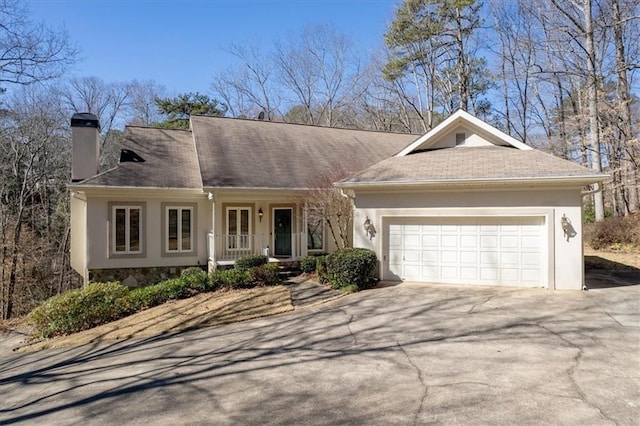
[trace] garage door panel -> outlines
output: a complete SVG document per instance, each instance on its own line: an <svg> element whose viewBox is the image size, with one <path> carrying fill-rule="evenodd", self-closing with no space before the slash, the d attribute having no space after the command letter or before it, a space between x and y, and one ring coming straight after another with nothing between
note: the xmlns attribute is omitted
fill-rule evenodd
<svg viewBox="0 0 640 426"><path fill-rule="evenodd" d="M500 239L500 247L506 249L518 248L519 239L517 235L507 236L502 235Z"/></svg>
<svg viewBox="0 0 640 426"><path fill-rule="evenodd" d="M407 247L421 247L421 236L418 234L409 233L404 235L404 246Z"/></svg>
<svg viewBox="0 0 640 426"><path fill-rule="evenodd" d="M422 247L438 247L438 243L439 239L438 235L433 235L427 234L429 235L423 235L422 238Z"/></svg>
<svg viewBox="0 0 640 426"><path fill-rule="evenodd" d="M460 270L460 278L464 280L469 280L474 281L478 280L478 268L476 267L461 267Z"/></svg>
<svg viewBox="0 0 640 426"><path fill-rule="evenodd" d="M441 243L442 247L457 247L458 243L458 236L456 235L442 235L441 239Z"/></svg>
<svg viewBox="0 0 640 426"><path fill-rule="evenodd" d="M540 247L541 242L541 238L537 236L523 236L522 239L522 247L525 248L536 248Z"/></svg>
<svg viewBox="0 0 640 426"><path fill-rule="evenodd" d="M422 269L420 265L409 265L405 264L404 269L404 274L406 278L412 280L416 280L421 278L421 269Z"/></svg>
<svg viewBox="0 0 640 426"><path fill-rule="evenodd" d="M440 267L436 265L432 265L434 266L423 266L422 269L422 277L421 277L423 281L437 282L440 281Z"/></svg>
<svg viewBox="0 0 640 426"><path fill-rule="evenodd" d="M499 262L499 258L498 260L499 253L495 251L484 251L480 252L480 264L487 265L497 265Z"/></svg>
<svg viewBox="0 0 640 426"><path fill-rule="evenodd" d="M475 251L466 251L462 250L464 251L460 251L460 263L465 264L477 264L478 262L478 253Z"/></svg>
<svg viewBox="0 0 640 426"><path fill-rule="evenodd" d="M391 249L389 252L389 259L390 263L401 263L403 260L403 250L399 249Z"/></svg>
<svg viewBox="0 0 640 426"><path fill-rule="evenodd" d="M389 261L389 278L400 277L406 280L433 282L494 285L515 285L540 286L544 285L542 254L546 240L543 236L544 226L544 217L504 217L500 218L464 217L462 218L411 218L397 219L388 225L389 239L388 249Z"/></svg>
<svg viewBox="0 0 640 426"><path fill-rule="evenodd" d="M513 268L501 268L500 271L500 275L501 281L506 282L517 282L519 279L519 269Z"/></svg>
<svg viewBox="0 0 640 426"><path fill-rule="evenodd" d="M541 262L540 254L537 252L523 252L522 255L522 265L529 266L540 266Z"/></svg>
<svg viewBox="0 0 640 426"><path fill-rule="evenodd" d="M540 274L540 269L531 269L525 268L521 271L523 271L522 277L522 281L529 283L536 283L540 282L541 279Z"/></svg>
<svg viewBox="0 0 640 426"><path fill-rule="evenodd" d="M407 263L420 263L421 259L421 250L404 250L404 258L403 260Z"/></svg>
<svg viewBox="0 0 640 426"><path fill-rule="evenodd" d="M497 267L481 267L480 270L480 279L486 281L496 281L498 276L499 271Z"/></svg>
<svg viewBox="0 0 640 426"><path fill-rule="evenodd" d="M444 266L442 267L441 268L441 278L445 281L449 281L456 280L458 277L458 270L460 270L456 267L448 267Z"/></svg>
<svg viewBox="0 0 640 426"><path fill-rule="evenodd" d="M457 263L458 261L458 252L453 250L445 250L441 251L441 262L444 263Z"/></svg>
<svg viewBox="0 0 640 426"><path fill-rule="evenodd" d="M501 252L500 255L500 264L505 265L518 265L520 262L520 253L518 252Z"/></svg>
<svg viewBox="0 0 640 426"><path fill-rule="evenodd" d="M480 247L485 248L497 248L498 246L498 237L495 235L481 235L480 240Z"/></svg>
<svg viewBox="0 0 640 426"><path fill-rule="evenodd" d="M439 260L439 251L437 250L423 250L422 253L422 262L425 263L437 263Z"/></svg>
<svg viewBox="0 0 640 426"><path fill-rule="evenodd" d="M465 248L476 248L478 245L478 239L476 235L468 235L462 234L460 238L460 247Z"/></svg>

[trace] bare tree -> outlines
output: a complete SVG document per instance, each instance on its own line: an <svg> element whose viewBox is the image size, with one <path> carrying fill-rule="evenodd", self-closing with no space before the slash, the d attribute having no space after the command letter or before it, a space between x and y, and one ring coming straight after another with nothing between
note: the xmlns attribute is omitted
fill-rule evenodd
<svg viewBox="0 0 640 426"><path fill-rule="evenodd" d="M311 189L307 193L303 200L307 207L308 211L312 211L314 217L321 219L328 230L331 237L336 247L340 249L351 247L352 242L350 237L353 224L353 204L352 200L344 195L341 190L335 187L333 183L346 177L348 173L341 170L335 170L320 178L316 179L309 185Z"/></svg>
<svg viewBox="0 0 640 426"><path fill-rule="evenodd" d="M361 94L359 83L361 72L360 63L350 40L333 26L323 25L306 26L299 34L290 36L286 41L276 43L275 56L280 83L286 91L294 94L294 98L289 100L295 105L302 107L305 114L303 123L321 125L332 127L341 124L339 112L348 108Z"/></svg>
<svg viewBox="0 0 640 426"><path fill-rule="evenodd" d="M150 126L163 120L163 116L158 109L156 101L158 99L167 97L166 88L152 80L145 80L143 81L135 80L128 84L129 97L128 101L129 109L129 115L128 124Z"/></svg>
<svg viewBox="0 0 640 426"><path fill-rule="evenodd" d="M214 76L212 83L212 88L215 93L215 97L220 99L228 108L228 112L235 117L256 117L263 111L266 120L271 120L279 114L280 98L275 87L274 64L272 58L262 53L257 44L251 45L232 44L227 51L239 60L239 65Z"/></svg>
<svg viewBox="0 0 640 426"><path fill-rule="evenodd" d="M18 283L24 284L34 279L35 271L47 269L59 261L57 271L61 273L68 264L67 252L68 248L67 242L56 237L68 235L68 215L56 216L60 201L67 199L64 184L68 175L68 141L66 137L67 117L63 117L59 103L55 96L35 88L18 91L9 102L9 109L3 117L0 130L0 156L3 162L0 191L3 202L2 213L2 280L2 318L11 318L15 311L15 299ZM43 242L38 252L44 255L38 263L27 261L27 255L36 247L25 245L25 233L33 239ZM55 277L47 273L43 273L46 281ZM58 219L62 219L62 223L52 223Z"/></svg>
<svg viewBox="0 0 640 426"><path fill-rule="evenodd" d="M74 62L77 52L70 42L65 29L53 29L46 27L42 24L34 24L29 19L29 11L25 3L19 0L0 0L0 84L21 84L25 85L50 80L61 76L68 66Z"/></svg>
<svg viewBox="0 0 640 426"><path fill-rule="evenodd" d="M76 112L88 112L96 115L100 121L101 129L101 169L107 169L116 165L119 155L122 132L117 130L122 128L126 120L125 118L128 112L131 89L130 83L116 82L106 82L98 77L74 77L58 89L58 93L65 102L69 116Z"/></svg>

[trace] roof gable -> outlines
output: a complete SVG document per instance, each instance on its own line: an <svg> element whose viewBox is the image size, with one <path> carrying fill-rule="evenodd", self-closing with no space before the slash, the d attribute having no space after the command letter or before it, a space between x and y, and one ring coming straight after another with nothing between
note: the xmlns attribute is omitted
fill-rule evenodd
<svg viewBox="0 0 640 426"><path fill-rule="evenodd" d="M460 147L499 146L504 146L516 148L520 150L530 150L532 148L466 112L462 110L459 110L434 128L401 150L394 156L401 157L419 151L447 148ZM464 134L464 141L461 143L457 140L457 134Z"/></svg>
<svg viewBox="0 0 640 426"><path fill-rule="evenodd" d="M87 179L73 186L90 187L182 188L187 189L200 189L202 185L191 132L186 130L163 129L147 127L127 126L124 134L123 147L124 153L119 164L114 168ZM123 157L129 161L122 161Z"/></svg>

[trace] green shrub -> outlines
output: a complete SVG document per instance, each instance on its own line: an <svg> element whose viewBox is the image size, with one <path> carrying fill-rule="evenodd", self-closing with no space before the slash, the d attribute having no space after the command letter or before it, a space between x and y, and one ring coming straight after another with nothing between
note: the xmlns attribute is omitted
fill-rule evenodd
<svg viewBox="0 0 640 426"><path fill-rule="evenodd" d="M246 270L255 267L268 264L268 260L267 256L259 255L247 255L249 256L244 256L235 261L235 269L247 271Z"/></svg>
<svg viewBox="0 0 640 426"><path fill-rule="evenodd" d="M51 298L30 313L28 318L34 327L33 334L40 337L50 337L63 334L68 334L84 330L121 318L133 312L136 308L127 297L129 291L127 287L119 283L113 282L106 283L91 283L79 289L72 290L60 295Z"/></svg>
<svg viewBox="0 0 640 426"><path fill-rule="evenodd" d="M218 269L213 272L210 277L211 285L214 288L220 288L233 289L249 287L250 279L250 272L247 270L235 269Z"/></svg>
<svg viewBox="0 0 640 426"><path fill-rule="evenodd" d="M254 286L267 286L280 284L281 282L278 265L274 263L271 264L263 265L253 268L249 270L250 275L250 279Z"/></svg>
<svg viewBox="0 0 640 426"><path fill-rule="evenodd" d="M316 267L317 257L313 256L304 256L300 261L300 267L302 272L305 273L312 273L316 271Z"/></svg>
<svg viewBox="0 0 640 426"><path fill-rule="evenodd" d="M322 284L326 284L328 281L327 271L327 267L326 260L327 262L327 257L325 254L324 256L320 256L316 257L316 271L318 278L319 282Z"/></svg>
<svg viewBox="0 0 640 426"><path fill-rule="evenodd" d="M203 292L208 290L209 282L208 275L206 271L201 268L197 267L192 267L182 271L180 278L184 281L187 286L191 289L198 292Z"/></svg>
<svg viewBox="0 0 640 426"><path fill-rule="evenodd" d="M219 269L212 272L209 278L211 288L237 289L268 285L275 285L280 283L279 270L277 264L268 264L246 269Z"/></svg>
<svg viewBox="0 0 640 426"><path fill-rule="evenodd" d="M344 289L354 285L360 290L367 287L376 282L375 274L377 263L377 259L375 254L372 250L360 248L350 248L339 250L326 256L326 274L328 281L334 289Z"/></svg>

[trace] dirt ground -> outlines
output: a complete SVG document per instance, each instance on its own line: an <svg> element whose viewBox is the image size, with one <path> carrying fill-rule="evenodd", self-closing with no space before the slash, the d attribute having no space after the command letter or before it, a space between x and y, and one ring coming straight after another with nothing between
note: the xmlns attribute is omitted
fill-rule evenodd
<svg viewBox="0 0 640 426"><path fill-rule="evenodd" d="M585 269L604 269L617 270L640 269L640 249L634 248L629 248L618 250L595 250L585 244L584 254L585 258Z"/></svg>
<svg viewBox="0 0 640 426"><path fill-rule="evenodd" d="M89 343L153 336L197 328L247 320L254 318L272 315L293 310L289 289L283 286L276 286L224 292L204 293L188 299L173 301L95 328L70 335L41 341L18 348L19 353L69 346L77 346Z"/></svg>

